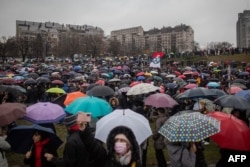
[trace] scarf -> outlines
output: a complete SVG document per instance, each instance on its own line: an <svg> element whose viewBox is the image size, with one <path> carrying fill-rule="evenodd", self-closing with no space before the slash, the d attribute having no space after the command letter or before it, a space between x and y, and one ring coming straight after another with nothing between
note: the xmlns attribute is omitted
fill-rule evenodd
<svg viewBox="0 0 250 167"><path fill-rule="evenodd" d="M131 159L131 153L132 155L131 150L129 150L129 151L118 159L118 160L122 166L124 165L128 165L130 163Z"/></svg>
<svg viewBox="0 0 250 167"><path fill-rule="evenodd" d="M41 158L42 160L42 155L41 155L43 147L45 147L43 146L49 142L49 138L46 139L42 141L38 141L40 142L35 143L35 166L38 167L42 167L42 162Z"/></svg>

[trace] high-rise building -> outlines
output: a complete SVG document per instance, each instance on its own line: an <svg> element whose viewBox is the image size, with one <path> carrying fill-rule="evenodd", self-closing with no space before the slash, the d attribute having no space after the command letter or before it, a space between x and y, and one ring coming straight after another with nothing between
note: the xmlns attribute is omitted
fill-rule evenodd
<svg viewBox="0 0 250 167"><path fill-rule="evenodd" d="M244 11L242 12L244 13L239 13L238 16L238 20L236 26L237 43L237 47L242 48L246 48L250 47L250 10L246 10Z"/></svg>

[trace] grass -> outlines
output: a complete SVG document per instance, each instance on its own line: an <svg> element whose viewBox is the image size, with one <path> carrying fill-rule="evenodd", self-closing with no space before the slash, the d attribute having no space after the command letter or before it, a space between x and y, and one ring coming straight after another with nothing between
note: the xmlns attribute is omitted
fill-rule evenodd
<svg viewBox="0 0 250 167"><path fill-rule="evenodd" d="M210 145L206 145L205 147L205 151L204 152L206 160L208 164L215 164L219 157L219 152L218 148L215 143L211 142L210 141ZM6 154L9 164L10 167L26 167L23 163L24 155L11 152ZM155 157L152 138L149 138L149 143L147 155L147 167L152 167L157 166L156 158ZM57 134L61 139L65 141L66 137L66 129L64 125L55 124ZM30 123L24 120L19 120L18 119L17 124L20 125L26 124L24 125L30 124ZM64 145L61 145L58 150L59 156L62 156ZM165 148L164 153L167 161L169 161L167 153L167 151ZM151 123L152 130L154 130L154 125L155 124Z"/></svg>
<svg viewBox="0 0 250 167"><path fill-rule="evenodd" d="M236 61L234 62L238 64L238 66L242 62L250 63L250 54L236 54L232 55L226 55L210 56L193 56L185 58L184 57L178 58L174 58L168 59L166 60L182 61L187 62L185 61L198 62L202 60L204 61L204 60L209 62L213 61L215 62L219 62L223 61L224 62L229 60L230 61Z"/></svg>

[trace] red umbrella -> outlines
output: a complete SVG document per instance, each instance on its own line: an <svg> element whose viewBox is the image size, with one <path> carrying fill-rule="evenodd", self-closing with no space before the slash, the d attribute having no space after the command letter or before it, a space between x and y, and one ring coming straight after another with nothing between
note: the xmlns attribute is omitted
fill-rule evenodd
<svg viewBox="0 0 250 167"><path fill-rule="evenodd" d="M174 74L178 76L182 74L178 71L174 71Z"/></svg>
<svg viewBox="0 0 250 167"><path fill-rule="evenodd" d="M154 52L152 56L152 58L160 57L160 58L164 57L165 54L162 52Z"/></svg>
<svg viewBox="0 0 250 167"><path fill-rule="evenodd" d="M239 87L235 86L231 86L230 88L230 92L231 94L235 94L240 91L243 90Z"/></svg>
<svg viewBox="0 0 250 167"><path fill-rule="evenodd" d="M230 114L229 114L222 112L209 112L208 115L217 119L221 121L221 128L220 132L212 136L211 135L211 139L217 143L221 148L233 149L234 150L249 151L250 149L250 130L246 123Z"/></svg>
<svg viewBox="0 0 250 167"><path fill-rule="evenodd" d="M140 72L135 75L137 76L142 76L146 73L142 72Z"/></svg>
<svg viewBox="0 0 250 167"><path fill-rule="evenodd" d="M141 83L142 82L134 81L128 86L132 87L136 85Z"/></svg>

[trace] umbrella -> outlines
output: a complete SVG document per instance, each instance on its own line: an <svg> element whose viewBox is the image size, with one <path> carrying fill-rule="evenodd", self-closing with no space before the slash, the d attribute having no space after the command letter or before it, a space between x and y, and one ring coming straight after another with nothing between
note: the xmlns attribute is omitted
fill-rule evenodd
<svg viewBox="0 0 250 167"><path fill-rule="evenodd" d="M246 85L241 83L233 83L232 82L231 87L238 87L242 89L247 89Z"/></svg>
<svg viewBox="0 0 250 167"><path fill-rule="evenodd" d="M214 102L214 104L221 105L219 106L225 107L237 109L242 110L246 110L250 108L250 103L245 99L241 97L233 95L223 95L225 96L221 96L217 98Z"/></svg>
<svg viewBox="0 0 250 167"><path fill-rule="evenodd" d="M212 112L207 115L210 116L220 121L221 122L220 126L221 130L220 132L212 136L211 135L211 139L217 143L221 148L234 149L234 150L249 151L250 149L250 141L249 143L250 135L250 130L248 126L247 126L245 122L233 116L233 115L222 112Z"/></svg>
<svg viewBox="0 0 250 167"><path fill-rule="evenodd" d="M65 94L62 95L54 100L53 103L59 104L61 106L66 106L68 105L76 99L80 97L84 97L87 95L79 91L76 92L73 92Z"/></svg>
<svg viewBox="0 0 250 167"><path fill-rule="evenodd" d="M216 89L212 88L214 89L208 89L211 91L216 94L217 97L224 96L222 95L226 95L228 94L224 91L220 89Z"/></svg>
<svg viewBox="0 0 250 167"><path fill-rule="evenodd" d="M63 142L54 132L51 128L46 128L42 126L33 124L34 125L18 125L18 126L11 129L6 139L6 141L8 141L11 146L12 151L13 151L16 153L24 154L31 149L33 143L33 139L32 138L34 134L35 131L40 131L44 133L48 134L49 138L50 138L50 142L52 142L51 146L53 146L56 150Z"/></svg>
<svg viewBox="0 0 250 167"><path fill-rule="evenodd" d="M48 102L39 102L27 107L26 116L25 114L24 119L31 121L33 123L39 124L48 123L53 123L58 121L64 118L66 115L63 108L60 106L56 104Z"/></svg>
<svg viewBox="0 0 250 167"><path fill-rule="evenodd" d="M156 93L154 94L153 94L144 99L144 104L147 105L152 106L158 108L164 108L166 107L171 108L178 104L172 97L164 93Z"/></svg>
<svg viewBox="0 0 250 167"><path fill-rule="evenodd" d="M227 91L231 93L231 94L235 94L243 89L239 88L241 87L233 86L232 86L228 89L231 89Z"/></svg>
<svg viewBox="0 0 250 167"><path fill-rule="evenodd" d="M65 108L65 111L70 114L77 114L77 113L82 111L83 112L90 112L93 118L100 117L109 114L112 110L112 108L108 102L102 99L97 97L87 96L85 97L81 97L76 99Z"/></svg>
<svg viewBox="0 0 250 167"><path fill-rule="evenodd" d="M173 89L178 87L179 86L175 83L166 83L165 86L166 88L170 88L171 89L172 88Z"/></svg>
<svg viewBox="0 0 250 167"><path fill-rule="evenodd" d="M63 85L65 83L63 81L59 80L54 80L50 83L54 84Z"/></svg>
<svg viewBox="0 0 250 167"><path fill-rule="evenodd" d="M27 90L22 87L18 85L1 85L2 89L1 87L1 91L3 88L3 90L12 94L15 96L22 95L28 93L25 91Z"/></svg>
<svg viewBox="0 0 250 167"><path fill-rule="evenodd" d="M107 86L101 86L100 85L93 87L93 88L88 91L87 90L87 95L99 97L112 96L113 96L115 92L114 91L113 89Z"/></svg>
<svg viewBox="0 0 250 167"><path fill-rule="evenodd" d="M119 94L124 93L125 93L132 87L127 86L125 87L121 87L123 88L118 89L118 93L121 93Z"/></svg>
<svg viewBox="0 0 250 167"><path fill-rule="evenodd" d="M165 137L171 142L198 142L206 138L219 132L220 130L220 121L206 115L202 114L198 112L192 112L190 113L186 113L175 115L170 117L159 130L159 133L163 135Z"/></svg>
<svg viewBox="0 0 250 167"><path fill-rule="evenodd" d="M128 90L127 95L137 95L144 94L156 91L157 89L158 91L158 88L151 84L147 83L140 83L132 87Z"/></svg>
<svg viewBox="0 0 250 167"><path fill-rule="evenodd" d="M28 78L28 79L24 81L24 85L32 85L37 83L36 80L35 80L32 78Z"/></svg>
<svg viewBox="0 0 250 167"><path fill-rule="evenodd" d="M233 83L237 83L244 84L246 83L246 80L242 79L237 79L233 80Z"/></svg>
<svg viewBox="0 0 250 167"><path fill-rule="evenodd" d="M54 93L65 94L66 93L63 89L55 87L53 88L51 88L45 91L48 93Z"/></svg>
<svg viewBox="0 0 250 167"><path fill-rule="evenodd" d="M199 85L192 83L190 83L186 85L185 84L184 88L187 89L197 88L198 86Z"/></svg>
<svg viewBox="0 0 250 167"><path fill-rule="evenodd" d="M114 82L118 82L122 81L118 78L115 78L111 79L108 81L110 83Z"/></svg>
<svg viewBox="0 0 250 167"><path fill-rule="evenodd" d="M250 103L250 90L242 90L238 92L234 95L237 96L241 97L245 99Z"/></svg>
<svg viewBox="0 0 250 167"><path fill-rule="evenodd" d="M179 99L184 98L200 98L209 97L216 96L216 94L208 89L201 87L197 87L199 88L194 88L186 90Z"/></svg>
<svg viewBox="0 0 250 167"><path fill-rule="evenodd" d="M122 125L128 127L132 130L136 137L138 144L140 144L148 138L152 133L151 128L149 122L144 116L133 111L129 109L116 109L111 113L98 120L96 124L96 129L95 138L99 139L105 143L108 135L111 130L116 127Z"/></svg>
<svg viewBox="0 0 250 167"><path fill-rule="evenodd" d="M0 126L3 126L11 124L12 122L17 120L18 119L23 117L26 113L26 106L24 104L18 103L5 103L0 105Z"/></svg>
<svg viewBox="0 0 250 167"><path fill-rule="evenodd" d="M40 77L36 79L37 84L48 83L50 83L52 81L48 78L44 77Z"/></svg>
<svg viewBox="0 0 250 167"><path fill-rule="evenodd" d="M220 88L222 86L217 82L209 82L206 86L209 88Z"/></svg>

